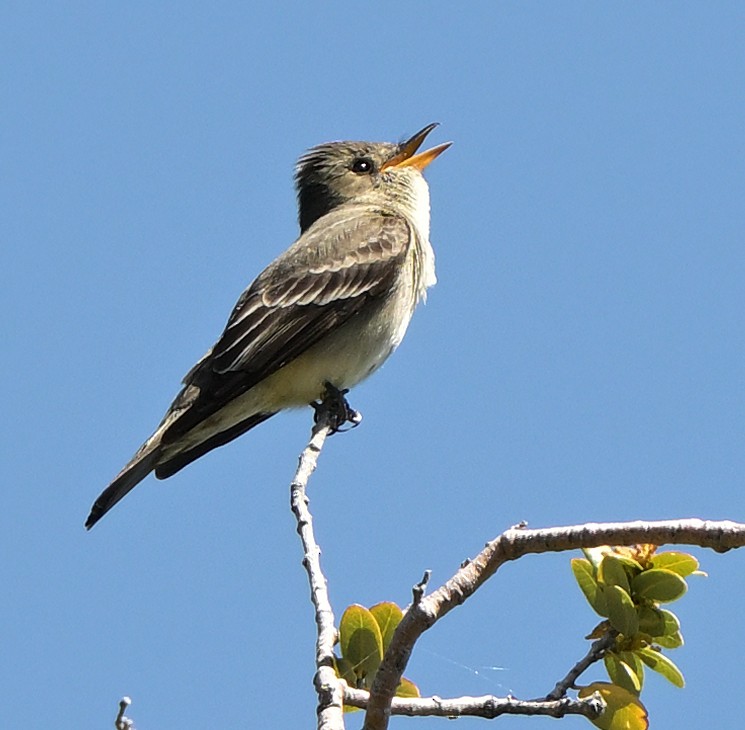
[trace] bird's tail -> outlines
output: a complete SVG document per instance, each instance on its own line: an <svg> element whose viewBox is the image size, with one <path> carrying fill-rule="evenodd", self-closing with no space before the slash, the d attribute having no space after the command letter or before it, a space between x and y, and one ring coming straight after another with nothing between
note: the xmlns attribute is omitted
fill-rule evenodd
<svg viewBox="0 0 745 730"><path fill-rule="evenodd" d="M193 439L179 439L185 434L176 434L175 440L171 436L170 430L173 420L168 415L154 433L96 500L85 523L85 527L89 529L104 516L107 512L153 470L157 478L164 479L171 476L190 463L213 449L225 444L271 417L274 412L253 414L234 424L205 437L200 441Z"/></svg>
<svg viewBox="0 0 745 730"><path fill-rule="evenodd" d="M94 503L85 524L86 529L90 529L117 503L153 470L161 457L161 439L162 431L160 428L138 451L130 461L99 496Z"/></svg>

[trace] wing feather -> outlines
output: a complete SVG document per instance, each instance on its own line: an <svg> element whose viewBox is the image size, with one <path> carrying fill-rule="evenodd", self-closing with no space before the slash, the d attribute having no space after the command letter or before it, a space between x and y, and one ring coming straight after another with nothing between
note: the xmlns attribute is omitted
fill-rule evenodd
<svg viewBox="0 0 745 730"><path fill-rule="evenodd" d="M181 411L164 435L164 442L171 442L304 352L364 308L371 299L385 296L392 290L415 235L412 225L403 217L376 209L343 206L328 214L305 232L295 244L265 269L239 299L220 338L213 348L186 376L184 389L172 406L171 413Z"/></svg>

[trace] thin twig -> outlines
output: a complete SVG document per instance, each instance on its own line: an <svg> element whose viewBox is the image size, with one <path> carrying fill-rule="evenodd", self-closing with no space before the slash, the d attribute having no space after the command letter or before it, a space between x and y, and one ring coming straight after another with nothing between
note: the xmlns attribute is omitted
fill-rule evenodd
<svg viewBox="0 0 745 730"><path fill-rule="evenodd" d="M131 699L126 696L119 701L119 710L115 722L115 726L116 730L135 730L134 722L128 718L124 714L131 703Z"/></svg>
<svg viewBox="0 0 745 730"><path fill-rule="evenodd" d="M572 668L563 679L558 682L553 690L543 699L547 701L557 700L565 697L568 690L574 688L576 680L593 664L603 658L607 649L613 645L616 639L617 632L610 630L606 634L592 644L586 655L579 661Z"/></svg>
<svg viewBox="0 0 745 730"><path fill-rule="evenodd" d="M453 718L463 716L471 716L492 719L504 714L531 716L540 715L558 718L567 715L581 715L592 719L600 715L603 709L603 701L594 695L585 699L562 698L555 700L521 700L512 697L502 698L490 695L475 697L469 696L445 699L437 697L415 698L393 697L391 705L391 715L420 716L436 716ZM364 709L368 706L369 695L367 691L344 686L344 700L346 704Z"/></svg>
<svg viewBox="0 0 745 730"><path fill-rule="evenodd" d="M508 530L487 545L483 551L461 569L445 584L409 608L398 626L383 660L375 676L365 719L364 730L386 730L391 710L391 702L417 639L438 620L467 599L506 562L515 560L527 554L563 551L603 545L627 545L640 543L657 544L687 544L710 548L722 552L745 545L745 525L729 521L705 521L698 519L685 519L650 522L637 521L625 523L591 524L534 530L520 528Z"/></svg>
<svg viewBox="0 0 745 730"><path fill-rule="evenodd" d="M415 584L412 589L413 603L418 604L422 599L425 593L426 588L431 576L431 570L426 570L424 573L422 578L419 583Z"/></svg>
<svg viewBox="0 0 745 730"><path fill-rule="evenodd" d="M326 439L333 429L328 410L318 407L317 419L313 428L310 441L300 456L298 468L291 484L291 507L297 521L297 530L303 546L303 564L307 572L311 591L311 600L314 607L317 630L316 653L316 671L314 683L318 695L317 724L318 730L344 730L342 688L333 666L333 649L336 638L333 613L327 590L327 582L320 565L320 549L315 539L306 491L307 483L316 466L319 455Z"/></svg>

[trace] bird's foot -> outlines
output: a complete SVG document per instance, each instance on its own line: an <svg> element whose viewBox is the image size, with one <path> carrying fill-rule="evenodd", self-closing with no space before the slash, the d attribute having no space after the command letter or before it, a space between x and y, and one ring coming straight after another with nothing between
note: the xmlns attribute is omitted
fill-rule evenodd
<svg viewBox="0 0 745 730"><path fill-rule="evenodd" d="M352 408L346 398L349 389L340 390L330 382L326 382L323 398L319 403L315 401L310 404L315 411L314 418L315 423L319 422L322 414L326 414L330 424L332 434L350 430L358 426L362 419L362 414ZM346 428L342 428L345 424L349 424Z"/></svg>

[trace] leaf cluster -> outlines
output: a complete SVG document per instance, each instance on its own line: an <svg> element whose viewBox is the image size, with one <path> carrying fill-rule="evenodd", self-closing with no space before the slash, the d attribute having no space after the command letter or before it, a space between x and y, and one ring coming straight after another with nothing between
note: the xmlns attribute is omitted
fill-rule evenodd
<svg viewBox="0 0 745 730"><path fill-rule="evenodd" d="M376 672L391 641L396 628L403 617L403 613L399 606L392 602L381 602L369 608L356 604L347 607L342 616L339 628L339 643L341 656L335 656L335 669L338 676L346 681L349 686L369 690L372 686ZM400 697L420 697L419 688L407 678L402 678L395 694ZM345 711L356 711L355 707L345 707Z"/></svg>
<svg viewBox="0 0 745 730"><path fill-rule="evenodd" d="M680 670L662 651L684 645L678 616L660 606L680 599L687 591L686 577L703 574L695 557L681 552L657 552L654 545L639 545L632 547L604 547L583 550L585 558L576 558L571 561L573 573L591 608L604 619L587 638L598 639L611 634L615 637L612 646L603 653L603 659L611 684L598 682L581 689L580 698L598 691L606 702L606 710L594 723L604 730L614 730L618 728L643 729L647 727L646 711L639 698L644 682L644 667L656 671L678 687L684 687L684 678Z"/></svg>

